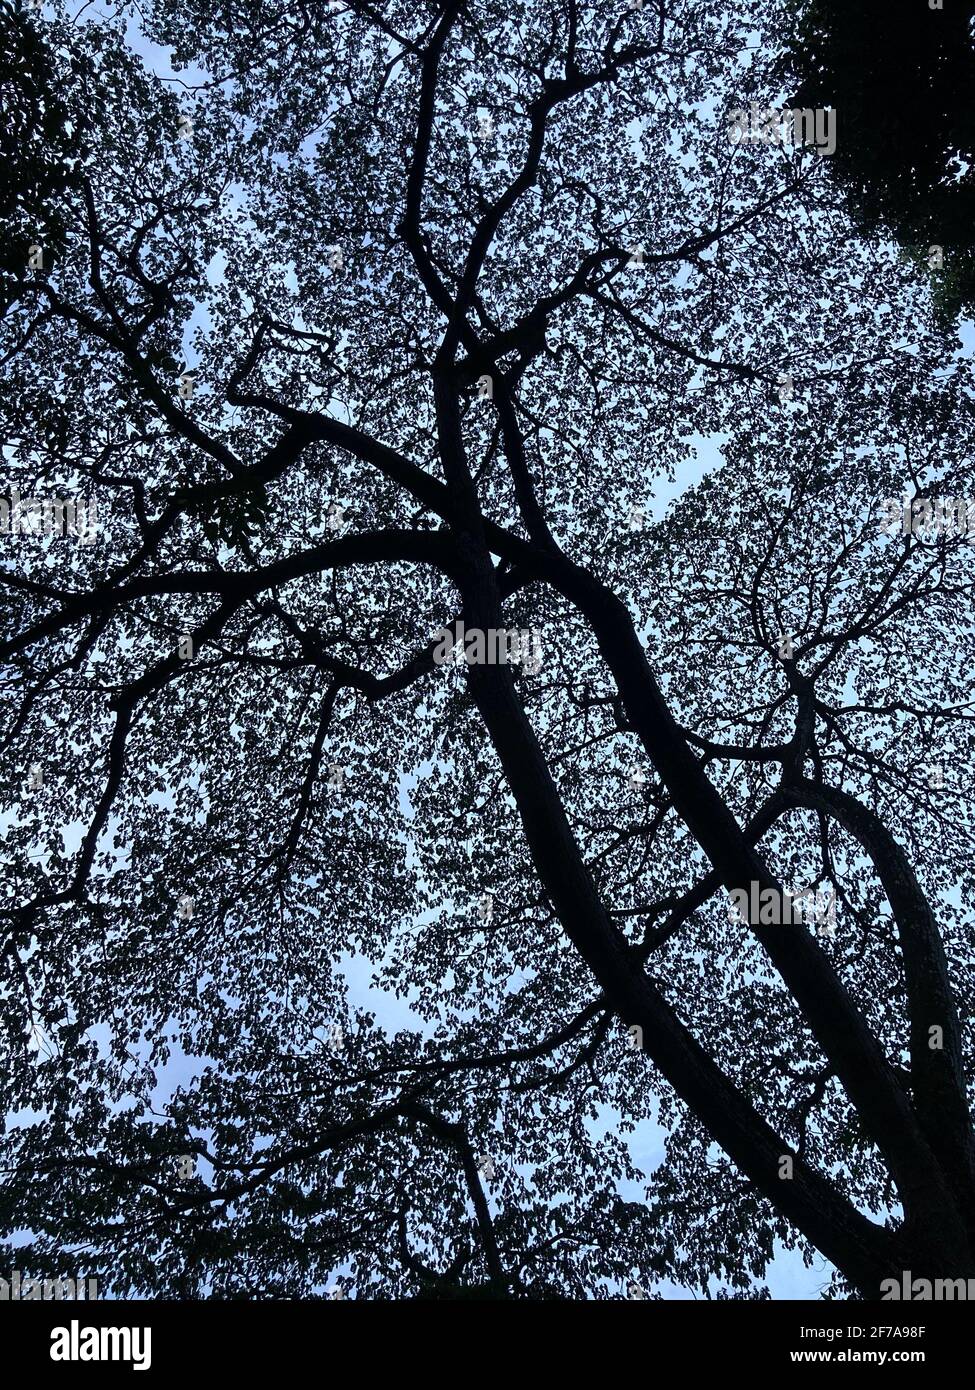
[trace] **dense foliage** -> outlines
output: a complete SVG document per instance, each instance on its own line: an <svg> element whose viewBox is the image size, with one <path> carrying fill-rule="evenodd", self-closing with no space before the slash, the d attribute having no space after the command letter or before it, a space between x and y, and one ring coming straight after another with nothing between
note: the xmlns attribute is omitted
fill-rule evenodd
<svg viewBox="0 0 975 1390"><path fill-rule="evenodd" d="M968 497L972 364L933 303L927 265L860 237L829 159L807 149L731 142L730 110L779 103L792 9L712 0L394 3L188 0L103 19L13 15L46 109L86 113L68 139L20 143L0 350L7 494L93 504L98 536L2 535L4 880L2 1225L25 1272L82 1268L115 1292L190 1298L303 1296L342 1283L360 1297L621 1297L632 1280L759 1297L776 1241L835 1268L835 1293L869 1292L904 1268L938 1277L975 1274L975 1162L969 1114L971 967L972 555L966 535L884 529L887 497ZM836 932L738 921L728 892L749 884L836 892ZM460 619L468 629L541 630L541 667L436 664L435 632ZM154 76L134 48L141 33L187 69L184 85ZM667 1131L658 1165L641 1174L628 1145L637 1127ZM46 160L64 176L35 188Z"/></svg>

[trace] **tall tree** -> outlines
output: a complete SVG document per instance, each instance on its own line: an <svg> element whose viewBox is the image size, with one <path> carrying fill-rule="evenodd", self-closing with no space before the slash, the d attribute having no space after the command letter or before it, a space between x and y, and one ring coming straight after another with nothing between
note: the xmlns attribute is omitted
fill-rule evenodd
<svg viewBox="0 0 975 1390"><path fill-rule="evenodd" d="M927 498L968 498L972 368L934 314L916 266L857 239L822 154L801 147L734 142L728 116L752 100L772 103L790 10L718 3L225 3L139 7L145 35L211 75L185 88L151 77L112 23L32 19L74 103L107 91L106 116L83 126L62 255L22 272L3 324L5 458L3 777L10 872L4 878L2 1229L30 1233L19 1267L60 1273L71 1254L114 1290L177 1297L295 1295L342 1279L361 1297L603 1298L664 1278L741 1297L759 1294L776 1241L834 1266L836 1293L875 1295L886 1277L975 1277L975 1153L969 1104L971 828L964 773L972 757L972 565L967 523L937 528ZM666 1152L635 1202L628 1136L645 1119L667 1130ZM470 634L540 633L541 661L488 660ZM763 909L811 886L838 908L823 920L772 923ZM651 521L654 490L684 482L704 446L714 466ZM901 527L886 504L905 493L929 525ZM460 662L441 662L443 630L467 634ZM54 498L87 504L56 535Z"/></svg>

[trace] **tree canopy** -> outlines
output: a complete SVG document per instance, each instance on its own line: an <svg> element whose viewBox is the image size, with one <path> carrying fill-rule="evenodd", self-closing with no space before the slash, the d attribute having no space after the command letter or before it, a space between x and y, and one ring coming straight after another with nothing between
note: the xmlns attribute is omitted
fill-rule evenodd
<svg viewBox="0 0 975 1390"><path fill-rule="evenodd" d="M3 23L24 34L41 107L83 118L17 146L0 349L8 530L2 548L3 1070L0 1219L24 1270L60 1273L72 1258L120 1296L301 1297L341 1286L360 1298L616 1298L665 1280L724 1297L761 1297L776 1245L828 1263L832 1295L872 1295L887 1276L975 1276L971 917L972 554L965 528L888 525L888 501L969 498L972 359L936 304L928 265L861 235L830 159L809 148L732 142L729 112L778 104L796 17L789 4L694 2L202 0L123 7L117 18L15 15L3 0ZM540 664L435 661L438 632L456 624L540 634ZM728 900L753 886L772 896L814 887L835 902L835 925L740 920ZM83 499L96 536L15 529L15 499ZM644 1121L666 1131L661 1162L641 1173L627 1141ZM157 77L136 50L137 36L166 48L185 82ZM843 150L845 89L832 104Z"/></svg>
<svg viewBox="0 0 975 1390"><path fill-rule="evenodd" d="M799 108L841 102L844 136L835 153L834 172L847 195L847 206L859 230L868 237L894 236L919 263L931 262L939 311L948 318L975 305L975 123L970 96L975 77L973 0L877 0L851 5L839 0L813 0L796 8L797 22L781 65L796 88L795 101Z"/></svg>

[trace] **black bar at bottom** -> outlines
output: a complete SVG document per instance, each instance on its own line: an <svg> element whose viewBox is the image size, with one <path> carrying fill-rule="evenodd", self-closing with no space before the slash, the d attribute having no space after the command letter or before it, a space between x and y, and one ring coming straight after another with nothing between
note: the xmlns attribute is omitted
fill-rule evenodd
<svg viewBox="0 0 975 1390"><path fill-rule="evenodd" d="M605 1331L634 1333L659 1368L661 1356L678 1358L683 1371L787 1370L796 1365L882 1365L949 1369L968 1346L971 1322L965 1302L857 1303L852 1302L622 1301L614 1307L591 1305L593 1323L564 1325L552 1304L491 1305L472 1313L410 1303L396 1307L352 1299L296 1302L0 1302L0 1329L5 1363L72 1379L80 1373L161 1376L174 1385L179 1378L245 1370L250 1380L264 1369L278 1374L316 1364L323 1374L349 1374L358 1362L373 1375L386 1345L399 1371L412 1343L401 1339L423 1335L423 1363L438 1362L436 1337L448 1337L454 1329L477 1336L477 1368L480 1375L494 1363L510 1373L515 1347L507 1333L540 1338L546 1356L579 1347L579 1333L587 1338ZM377 1340L391 1316L399 1335L388 1342Z"/></svg>

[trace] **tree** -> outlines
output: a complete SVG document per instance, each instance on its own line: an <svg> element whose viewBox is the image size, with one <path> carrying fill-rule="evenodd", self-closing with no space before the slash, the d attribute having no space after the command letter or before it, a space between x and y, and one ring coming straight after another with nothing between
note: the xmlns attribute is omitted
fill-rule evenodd
<svg viewBox="0 0 975 1390"><path fill-rule="evenodd" d="M817 107L841 99L845 137L838 147L833 169L846 193L851 214L863 236L893 235L930 274L941 310L948 318L975 304L975 259L971 231L975 209L975 124L969 95L975 78L974 5L968 0L927 3L923 0L899 0L850 6L838 0L818 0L800 9L797 30L786 50L783 68L796 86L795 105Z"/></svg>
<svg viewBox="0 0 975 1390"><path fill-rule="evenodd" d="M728 113L755 97L772 103L789 11L707 4L246 4L140 8L147 37L210 75L175 94L127 48L120 25L34 20L49 51L68 53L71 101L100 83L108 113L80 132L78 193L57 203L69 231L57 265L26 271L3 322L9 485L32 502L29 533L5 538L4 786L11 871L5 880L3 1229L30 1233L19 1267L47 1273L76 1258L114 1290L170 1297L285 1297L340 1285L365 1298L608 1298L660 1279L758 1297L775 1242L832 1263L835 1294L876 1295L884 1278L975 1276L975 1159L969 1102L971 834L963 775L971 757L970 370L913 265L857 239L821 156L800 147L747 147L728 138ZM459 622L472 633L541 633L541 662L434 659ZM666 1153L636 1202L627 1136L648 1118L666 1127ZM648 517L655 488L683 480L705 446L713 466L663 515ZM769 921L809 886L819 890L814 921ZM54 498L96 507L72 515L78 536L59 534ZM932 499L960 499L961 523L938 526ZM906 490L908 525L887 507Z"/></svg>
<svg viewBox="0 0 975 1390"><path fill-rule="evenodd" d="M49 257L60 248L65 228L57 205L70 185L72 168L72 130L77 128L78 114L65 100L57 79L57 55L51 51L27 16L4 4L0 32L0 108L3 114L0 145L4 174L0 189L0 216L7 232L0 253L2 303L7 304L9 292L23 277L28 255L23 246L44 243Z"/></svg>

